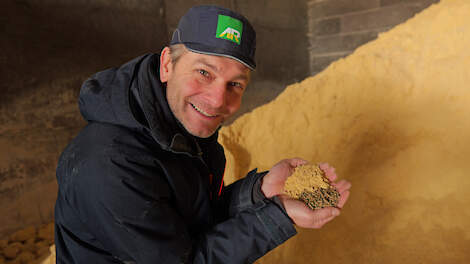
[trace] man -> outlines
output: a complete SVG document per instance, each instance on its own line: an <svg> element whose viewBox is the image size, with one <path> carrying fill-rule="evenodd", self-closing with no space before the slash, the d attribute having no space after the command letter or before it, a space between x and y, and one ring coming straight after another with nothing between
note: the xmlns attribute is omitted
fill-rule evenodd
<svg viewBox="0 0 470 264"><path fill-rule="evenodd" d="M253 170L245 178L224 188L223 181L225 161L223 149L217 142L217 131L223 121L239 110L242 97L254 68L255 32L247 20L231 10L212 6L199 6L191 9L180 21L169 47L164 48L160 55L150 54L137 58L119 67L97 73L84 83L80 93L79 105L81 113L89 123L67 147L60 158L57 170L59 190L55 211L57 263L251 263L297 233L293 223L301 227L318 228L338 215L348 196L350 184L345 181L335 183L342 196L338 208L328 208L312 211L301 202L281 195L282 186L294 167L306 162L300 159L282 160L268 172L260 173ZM333 182L336 177L334 170L324 163L322 168Z"/></svg>

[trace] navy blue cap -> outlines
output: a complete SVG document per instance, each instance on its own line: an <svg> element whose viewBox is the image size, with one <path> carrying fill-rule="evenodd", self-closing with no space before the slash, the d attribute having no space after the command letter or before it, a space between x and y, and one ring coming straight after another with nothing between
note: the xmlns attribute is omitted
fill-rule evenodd
<svg viewBox="0 0 470 264"><path fill-rule="evenodd" d="M180 20L177 28L173 34L170 45L182 43L189 50L197 53L220 56L231 58L236 60L253 70L257 67L254 60L256 47L256 34L253 28L247 19L241 15L231 10L216 6L209 6L205 5L191 8Z"/></svg>

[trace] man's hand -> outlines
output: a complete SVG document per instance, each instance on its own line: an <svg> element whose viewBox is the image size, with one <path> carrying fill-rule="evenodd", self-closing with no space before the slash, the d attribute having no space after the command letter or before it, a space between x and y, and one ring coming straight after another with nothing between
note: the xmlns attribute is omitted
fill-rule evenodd
<svg viewBox="0 0 470 264"><path fill-rule="evenodd" d="M262 181L261 189L265 196L268 198L278 195L285 208L287 213L297 226L308 228L320 228L325 224L340 214L340 209L343 207L349 196L349 190L351 185L348 181L344 180L335 183L337 176L334 168L325 163L319 164L320 168L324 171L326 176L337 190L340 194L340 198L337 207L329 207L313 210L307 207L303 202L289 197L282 192L285 182L297 166L307 164L307 161L297 158L292 159L286 159L279 162L265 175Z"/></svg>

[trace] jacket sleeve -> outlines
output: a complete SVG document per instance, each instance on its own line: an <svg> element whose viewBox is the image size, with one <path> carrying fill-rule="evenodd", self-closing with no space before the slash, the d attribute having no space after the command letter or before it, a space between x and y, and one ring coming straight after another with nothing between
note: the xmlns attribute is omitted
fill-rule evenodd
<svg viewBox="0 0 470 264"><path fill-rule="evenodd" d="M219 205L218 212L223 214L227 217L231 217L243 210L266 198L261 191L261 183L262 179L269 171L258 173L256 168L247 174L244 178L240 179L222 189ZM283 207L280 208L283 210Z"/></svg>
<svg viewBox="0 0 470 264"><path fill-rule="evenodd" d="M296 232L290 220L272 200L264 199L246 206L224 221L217 224L210 229L201 231L199 236L191 235L185 220L176 209L172 201L170 191L164 180L155 169L128 163L125 159L117 161L112 158L90 160L81 164L79 174L86 175L88 180L75 182L74 189L69 201L78 211L82 222L96 235L96 239L103 245L104 249L123 262L144 264L151 263L251 263L291 237ZM135 181L136 176L140 181Z"/></svg>

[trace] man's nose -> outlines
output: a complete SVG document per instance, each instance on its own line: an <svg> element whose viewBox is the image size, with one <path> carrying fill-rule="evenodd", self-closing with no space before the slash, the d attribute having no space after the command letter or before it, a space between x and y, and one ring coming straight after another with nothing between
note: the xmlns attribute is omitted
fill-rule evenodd
<svg viewBox="0 0 470 264"><path fill-rule="evenodd" d="M211 105L211 107L215 108L219 108L223 106L224 106L225 102L226 92L226 87L225 83L219 82L215 83L213 83L209 89L208 93L209 101Z"/></svg>

